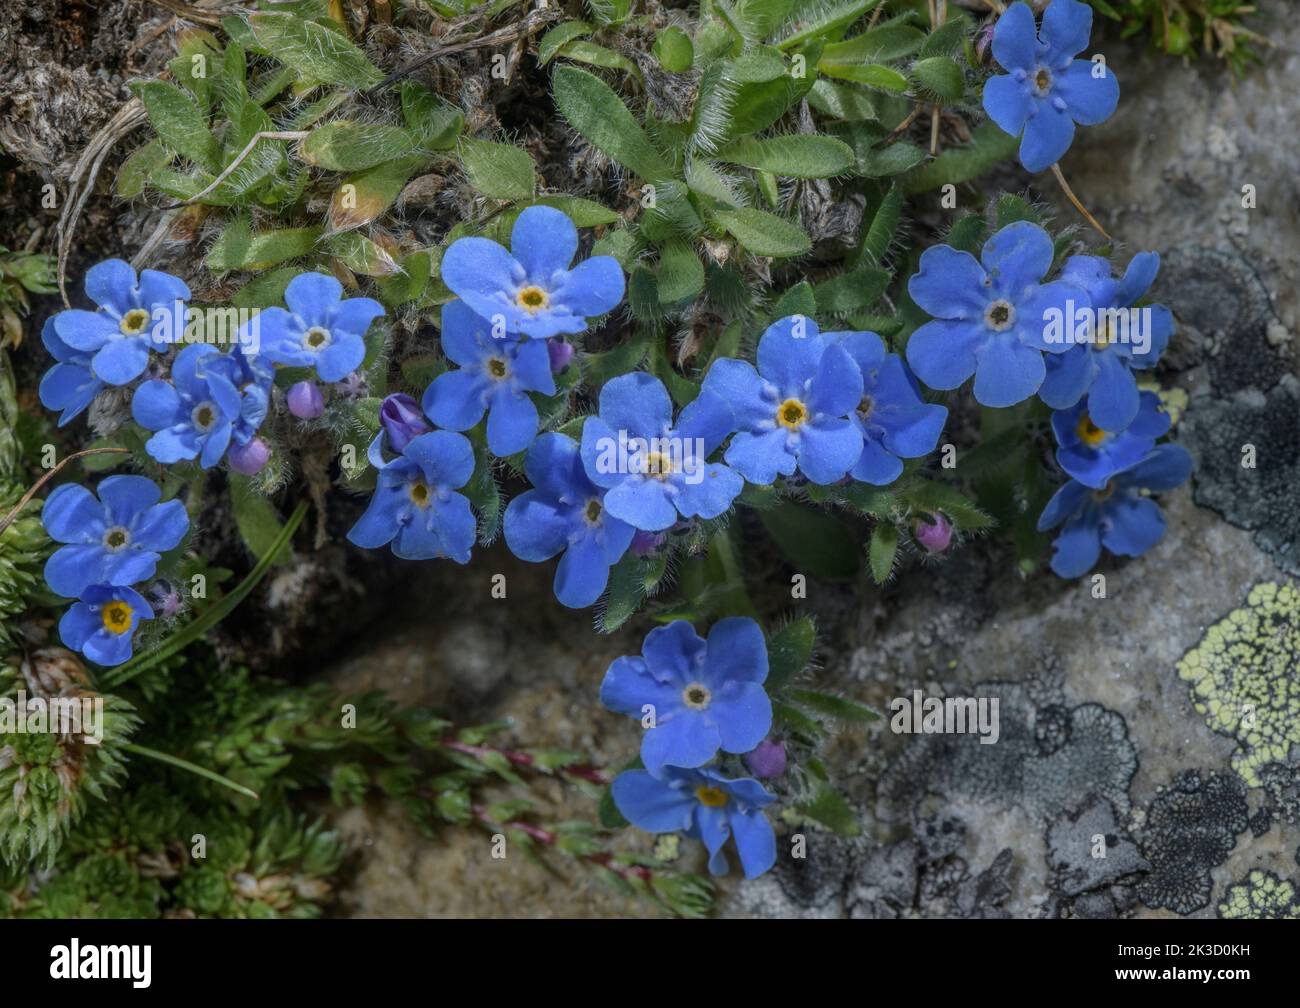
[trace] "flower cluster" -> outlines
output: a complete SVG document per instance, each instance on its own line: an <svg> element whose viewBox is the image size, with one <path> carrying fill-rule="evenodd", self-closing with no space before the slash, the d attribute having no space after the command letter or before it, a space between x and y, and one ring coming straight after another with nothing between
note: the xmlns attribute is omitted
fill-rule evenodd
<svg viewBox="0 0 1300 1008"><path fill-rule="evenodd" d="M768 674L768 655L763 633L756 622L747 618L726 618L714 624L706 640L699 637L688 622L679 621L651 630L644 640L641 655L617 658L608 668L599 696L608 709L640 720L645 729L640 750L644 769L624 771L611 785L616 807L632 824L653 833L680 832L704 842L710 855L709 868L715 874L725 874L729 867L722 847L733 837L745 876L751 879L771 868L776 858L775 833L761 810L776 797L753 778L728 779L714 764L721 754L751 754L763 743L772 725L772 706L763 684Z"/></svg>
<svg viewBox="0 0 1300 1008"><path fill-rule="evenodd" d="M179 546L189 528L189 518L180 500L161 501L161 489L143 476L123 475L104 478L94 493L79 484L62 484L48 496L41 515L49 538L63 545L52 554L45 567L45 581L56 594L77 600L63 615L58 628L64 644L103 666L114 666L131 657L133 637L141 621L154 619L154 611L136 587L154 577L162 554Z"/></svg>

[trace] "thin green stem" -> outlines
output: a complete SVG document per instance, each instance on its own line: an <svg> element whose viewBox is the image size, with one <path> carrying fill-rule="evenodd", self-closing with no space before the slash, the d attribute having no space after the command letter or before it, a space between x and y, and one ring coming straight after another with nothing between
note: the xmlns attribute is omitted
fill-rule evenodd
<svg viewBox="0 0 1300 1008"><path fill-rule="evenodd" d="M260 796L252 790L208 769L175 756L134 743L124 743L122 747L125 751L182 769L221 785L246 797L260 801Z"/></svg>
<svg viewBox="0 0 1300 1008"><path fill-rule="evenodd" d="M214 605L154 649L138 656L104 675L105 684L109 687L118 686L179 652L225 618L259 583L291 538L306 512L308 501L301 501L284 525L266 553L243 581Z"/></svg>

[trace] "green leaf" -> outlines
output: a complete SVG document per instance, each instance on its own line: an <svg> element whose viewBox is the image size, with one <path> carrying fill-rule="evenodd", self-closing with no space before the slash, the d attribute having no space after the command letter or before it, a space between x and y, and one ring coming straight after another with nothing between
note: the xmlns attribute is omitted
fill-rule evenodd
<svg viewBox="0 0 1300 1008"><path fill-rule="evenodd" d="M512 200L531 199L534 193L536 169L532 157L525 151L512 145L462 137L459 143L459 154L471 186L488 198Z"/></svg>
<svg viewBox="0 0 1300 1008"><path fill-rule="evenodd" d="M786 698L809 710L844 721L864 723L882 719L882 715L870 706L848 698L810 689L791 689L785 694Z"/></svg>
<svg viewBox="0 0 1300 1008"><path fill-rule="evenodd" d="M788 501L758 513L763 526L796 571L828 579L847 579L855 575L858 569L859 547L848 528L838 519L824 511Z"/></svg>
<svg viewBox="0 0 1300 1008"><path fill-rule="evenodd" d="M777 43L779 48L786 51L797 48L812 40L837 38L864 14L878 5L882 0L850 0L824 7L808 6L808 15L793 22L800 27Z"/></svg>
<svg viewBox="0 0 1300 1008"><path fill-rule="evenodd" d="M816 628L811 618L801 617L791 622L770 637L767 644L769 671L765 686L770 693L776 693L800 675L810 662L816 637Z"/></svg>
<svg viewBox="0 0 1300 1008"><path fill-rule="evenodd" d="M116 193L121 199L132 199L142 193L151 176L168 165L171 160L171 156L159 140L154 138L137 149L123 162L118 171L115 182Z"/></svg>
<svg viewBox="0 0 1300 1008"><path fill-rule="evenodd" d="M345 179L335 191L331 198L327 219L328 231L337 232L352 229L373 221L393 204L410 178L427 162L421 154L382 163Z"/></svg>
<svg viewBox="0 0 1300 1008"><path fill-rule="evenodd" d="M998 199L996 205L996 226L998 230L1020 221L1028 221L1042 226L1042 216L1034 207L1021 197L1011 194L1003 194Z"/></svg>
<svg viewBox="0 0 1300 1008"><path fill-rule="evenodd" d="M572 40L590 35L594 30L591 25L584 21L575 20L562 23L549 30L541 39L538 44L538 64L545 67L563 46Z"/></svg>
<svg viewBox="0 0 1300 1008"><path fill-rule="evenodd" d="M756 208L740 208L715 211L714 219L738 240L745 249L754 254L781 258L802 255L812 250L812 242L799 225Z"/></svg>
<svg viewBox="0 0 1300 1008"><path fill-rule="evenodd" d="M312 252L322 232L316 227L273 230L254 233L247 218L240 216L227 225L210 248L204 263L211 271L219 273L234 270L264 270L287 260L307 255Z"/></svg>
<svg viewBox="0 0 1300 1008"><path fill-rule="evenodd" d="M428 150L446 150L452 148L463 126L463 112L423 86L408 80L401 83L401 101L404 120L408 128L417 138L421 147Z"/></svg>
<svg viewBox="0 0 1300 1008"><path fill-rule="evenodd" d="M802 315L810 318L815 315L816 309L815 293L811 285L806 281L801 281L784 292L781 297L773 307L771 316L774 320L786 318L792 315Z"/></svg>
<svg viewBox="0 0 1300 1008"><path fill-rule="evenodd" d="M300 152L303 159L316 166L336 171L358 171L411 154L417 147L416 137L406 129L388 125L340 120L315 128L301 144Z"/></svg>
<svg viewBox="0 0 1300 1008"><path fill-rule="evenodd" d="M158 80L135 82L131 87L140 99L151 124L161 141L168 147L210 172L216 171L219 163L220 149L218 142L209 130L206 118L191 95L174 85Z"/></svg>
<svg viewBox="0 0 1300 1008"><path fill-rule="evenodd" d="M772 173L776 175L795 178L827 178L841 174L853 166L855 160L853 150L844 142L829 136L809 134L791 134L766 139L742 138L719 151L717 157L721 160Z"/></svg>
<svg viewBox="0 0 1300 1008"><path fill-rule="evenodd" d="M1014 156L1019 146L1019 138L1008 135L990 121L982 124L972 131L972 142L964 147L950 148L911 175L906 182L906 192L910 195L931 190L946 184L960 184L984 174L1000 163Z"/></svg>
<svg viewBox="0 0 1300 1008"><path fill-rule="evenodd" d="M649 182L672 178L674 173L652 144L632 114L609 86L593 75L576 67L565 65L557 68L553 75L553 95L559 109L569 123L592 144L621 165Z"/></svg>
<svg viewBox="0 0 1300 1008"><path fill-rule="evenodd" d="M899 187L895 182L883 197L872 219L870 227L862 240L858 253L858 260L866 264L881 265L896 235L900 220L903 197Z"/></svg>
<svg viewBox="0 0 1300 1008"><path fill-rule="evenodd" d="M814 288L818 313L830 315L841 315L864 310L874 304L884 292L891 278L887 271L873 267L863 267L840 275L818 284Z"/></svg>
<svg viewBox="0 0 1300 1008"><path fill-rule="evenodd" d="M692 67L694 58L694 48L690 37L681 27L670 26L659 31L656 35L651 51L662 67L671 73L684 73Z"/></svg>
<svg viewBox="0 0 1300 1008"><path fill-rule="evenodd" d="M641 79L641 72L638 66L627 57L607 47L581 39L576 39L569 42L561 49L559 56L607 69L619 70L636 78Z"/></svg>
<svg viewBox="0 0 1300 1008"><path fill-rule="evenodd" d="M704 267L690 243L682 239L671 239L661 250L657 274L659 299L666 306L695 296L703 289L705 281Z"/></svg>
<svg viewBox="0 0 1300 1008"><path fill-rule="evenodd" d="M249 477L231 473L229 480L230 501L236 526L243 541L253 555L259 557L270 555L271 549L283 529L279 515L266 496L256 491ZM277 556L273 563L282 564L286 558Z"/></svg>
<svg viewBox="0 0 1300 1008"><path fill-rule="evenodd" d="M825 826L837 834L844 836L857 836L861 830L856 814L841 795L829 786L824 786L812 800L797 806L799 812Z"/></svg>
<svg viewBox="0 0 1300 1008"><path fill-rule="evenodd" d="M869 558L872 577L877 584L884 584L888 579L893 569L898 545L898 530L893 524L881 521L875 526L872 533L869 548Z"/></svg>
<svg viewBox="0 0 1300 1008"><path fill-rule="evenodd" d="M924 90L944 102L953 103L961 100L965 90L965 79L961 70L953 59L947 56L934 56L918 61L912 68L913 75Z"/></svg>
<svg viewBox="0 0 1300 1008"><path fill-rule="evenodd" d="M380 82L382 75L362 50L341 33L298 15L289 13L253 13L247 21L260 47L310 80L361 90L372 87Z"/></svg>
<svg viewBox="0 0 1300 1008"><path fill-rule="evenodd" d="M358 231L348 231L329 236L322 243L324 251L338 258L353 272L374 277L384 277L400 272L401 268L385 249Z"/></svg>
<svg viewBox="0 0 1300 1008"><path fill-rule="evenodd" d="M588 228L616 223L621 219L619 214L597 202L579 197L566 195L538 197L531 205L545 205L560 210L570 217L577 228Z"/></svg>
<svg viewBox="0 0 1300 1008"><path fill-rule="evenodd" d="M878 64L851 62L844 63L828 62L824 56L822 61L818 66L819 71L829 76L862 84L896 94L905 94L910 86L907 77L890 67Z"/></svg>

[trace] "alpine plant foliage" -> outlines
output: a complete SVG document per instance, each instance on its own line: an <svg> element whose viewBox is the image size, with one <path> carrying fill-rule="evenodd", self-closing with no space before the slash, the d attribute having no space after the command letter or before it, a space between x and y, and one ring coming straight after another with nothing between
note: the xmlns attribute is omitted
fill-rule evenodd
<svg viewBox="0 0 1300 1008"><path fill-rule="evenodd" d="M203 246L181 269L133 268L131 248L88 268L39 334L49 364L38 388L45 430L79 458L50 478L11 455L0 469L0 502L7 512L39 477L40 488L0 531L0 642L14 687L39 662L56 693L113 696L104 749L0 744L0 789L24 766L23 795L0 825L0 854L12 868L54 857L65 840L84 857L125 858L69 827L110 835L119 812L101 805L112 787L175 818L182 803L227 801L225 859L156 887L135 863L120 865L134 913L180 906L212 915L313 914L325 904L341 841L318 824L254 808L240 788L287 797L328 757L347 769L318 775L344 803L378 791L399 799L421 826L498 826L684 915L708 909L709 883L653 857L606 850L609 834L623 828L699 841L709 873L759 877L784 855L788 830L859 828L819 757L832 733L879 715L810 677L817 630L792 593L783 609L754 601L745 572L777 555L795 579L857 579L871 592L914 563L938 579L957 549L986 549L1027 577L1076 579L1155 548L1166 528L1158 497L1187 482L1193 462L1175 442L1158 380L1175 319L1150 297L1161 257L1053 218L1021 191L989 195L976 184L986 173L1043 186L1121 101L1122 83L1093 34L1093 7L1075 0L989 11L893 0L745 0L667 10L652 2L388 5L393 24L365 24L323 0L261 2L255 11L178 31L171 75L133 85L148 125L115 180L122 200L166 201ZM502 550L545 569L557 606L590 611L595 634L637 622L640 652L613 661L592 700L640 734L620 771L606 775L571 757L523 761L493 746L491 729L462 729L373 699L362 735L272 733L293 774L227 752L218 781L163 795L124 774L125 760L183 745L192 765L210 751L175 724L136 744L140 706L186 664L218 695L221 664L202 642L304 531L303 512L328 506L351 516L340 532L354 549L390 552L395 585L410 561L490 564ZM482 805L474 790L497 773L516 785L547 774L593 790L599 819L580 832L543 828L526 808ZM382 47L384 33L426 34L441 24L470 39L504 27L519 45L504 66L473 46L445 67ZM204 500L224 493L254 561L220 580L205 558ZM256 747L275 696L241 671L228 688ZM109 905L106 887L89 881L13 905L23 913ZM531 90L524 120L500 121L481 95L512 80ZM336 700L312 688L275 715L304 726ZM47 630L17 628L45 612Z"/></svg>

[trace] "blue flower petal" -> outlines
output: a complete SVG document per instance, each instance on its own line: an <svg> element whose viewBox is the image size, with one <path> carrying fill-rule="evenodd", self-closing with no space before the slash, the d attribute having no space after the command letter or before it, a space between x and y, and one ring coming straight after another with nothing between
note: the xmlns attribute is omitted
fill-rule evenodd
<svg viewBox="0 0 1300 1008"><path fill-rule="evenodd" d="M776 841L773 829L763 813L755 810L743 813L733 812L730 817L730 824L745 877L751 880L771 869L776 862Z"/></svg>
<svg viewBox="0 0 1300 1008"><path fill-rule="evenodd" d="M660 681L651 674L644 659L638 656L621 656L611 663L602 681L599 694L602 705L614 712L640 720L645 715L644 706L651 705L656 716L670 715L682 706L680 685Z"/></svg>
<svg viewBox="0 0 1300 1008"><path fill-rule="evenodd" d="M58 313L53 318L54 330L60 341L73 350L85 352L93 352L98 350L111 340L115 340L120 334L119 324L105 314L77 309L70 309Z"/></svg>
<svg viewBox="0 0 1300 1008"><path fill-rule="evenodd" d="M64 645L72 650L80 652L88 640L95 634L103 630L103 621L98 612L88 604L79 602L73 604L63 615L59 623L59 636Z"/></svg>
<svg viewBox="0 0 1300 1008"><path fill-rule="evenodd" d="M490 322L494 314L502 314L509 328L517 332L509 323L523 315L512 301L506 301L506 294L515 290L525 278L524 268L498 243L482 237L467 237L456 240L445 252L441 266L441 279L453 292L478 314Z"/></svg>
<svg viewBox="0 0 1300 1008"><path fill-rule="evenodd" d="M667 719L662 719L643 735L640 754L646 769L653 774L660 774L665 766L693 768L707 764L717 753L720 746L719 729L700 712L684 708Z"/></svg>
<svg viewBox="0 0 1300 1008"><path fill-rule="evenodd" d="M1127 428L1136 417L1139 406L1139 392L1135 378L1122 359L1113 353L1103 351L1097 354L1097 373L1088 393L1087 406L1088 412L1094 423L1105 431L1118 432Z"/></svg>
<svg viewBox="0 0 1300 1008"><path fill-rule="evenodd" d="M698 663L706 656L707 642L695 632L689 621L676 620L666 625L656 627L647 634L643 642L642 655L646 662L647 668L657 681L676 685L680 689L697 679Z"/></svg>
<svg viewBox="0 0 1300 1008"><path fill-rule="evenodd" d="M437 376L426 390L421 405L425 413L437 426L455 431L466 431L479 422L485 410L491 381L482 371L452 370Z"/></svg>
<svg viewBox="0 0 1300 1008"><path fill-rule="evenodd" d="M1098 124L1109 118L1115 111L1119 97L1119 87L1117 79L1108 67L1102 67L1105 76L1094 77L1094 69L1099 66L1087 60L1077 60L1055 77L1052 92L1066 103L1068 113L1076 124L1088 126Z"/></svg>
<svg viewBox="0 0 1300 1008"><path fill-rule="evenodd" d="M483 361L497 352L496 344L504 344L506 339L496 340L492 336L490 323L471 309L463 300L448 302L442 309L440 342L444 353L451 361L461 367L469 367Z"/></svg>
<svg viewBox="0 0 1300 1008"><path fill-rule="evenodd" d="M1181 445L1163 444L1156 447L1141 463L1122 475L1123 484L1157 492L1171 490L1183 484L1190 476L1193 465L1191 455Z"/></svg>
<svg viewBox="0 0 1300 1008"><path fill-rule="evenodd" d="M669 498L664 484L658 480L630 477L610 489L604 499L605 509L616 518L644 531L662 531L672 526L678 519L677 509Z"/></svg>
<svg viewBox="0 0 1300 1008"><path fill-rule="evenodd" d="M364 340L355 334L336 331L332 333L332 342L317 355L316 368L318 376L325 382L334 382L341 381L363 364L366 351Z"/></svg>
<svg viewBox="0 0 1300 1008"><path fill-rule="evenodd" d="M123 338L109 341L101 347L92 360L92 369L96 376L111 385L124 385L138 377L146 368L149 356L148 345L145 340L137 338Z"/></svg>
<svg viewBox="0 0 1300 1008"><path fill-rule="evenodd" d="M102 480L97 487L97 495L104 506L111 521L129 526L138 514L157 503L161 497L161 488L146 477L135 475L115 475Z"/></svg>
<svg viewBox="0 0 1300 1008"><path fill-rule="evenodd" d="M1082 484L1072 480L1057 490L1044 509L1037 522L1037 530L1041 532L1055 527L1075 515L1085 503L1088 491Z"/></svg>
<svg viewBox="0 0 1300 1008"><path fill-rule="evenodd" d="M331 314L342 297L343 289L341 283L334 277L321 273L310 271L295 276L287 285L284 295L284 300L290 311L301 319L307 328L318 326L328 328Z"/></svg>
<svg viewBox="0 0 1300 1008"><path fill-rule="evenodd" d="M87 366L71 363L56 363L41 378L38 393L41 403L48 409L62 411L58 423L58 427L63 427L87 408L104 386L93 374Z"/></svg>
<svg viewBox="0 0 1300 1008"><path fill-rule="evenodd" d="M994 30L992 48L994 57L1005 70L1023 70L1031 73L1036 69L1039 49L1035 19L1032 11L1024 2L1015 2L997 20Z"/></svg>
<svg viewBox="0 0 1300 1008"><path fill-rule="evenodd" d="M882 443L888 451L905 458L915 458L923 456L934 450L945 424L948 412L946 407L936 404L924 404L913 413L908 413L908 421L886 430Z"/></svg>
<svg viewBox="0 0 1300 1008"><path fill-rule="evenodd" d="M159 380L152 380L144 383L137 388L133 396L131 405L133 418L140 424L151 431L157 431L176 423L180 418L181 403L176 391L170 383Z"/></svg>
<svg viewBox="0 0 1300 1008"><path fill-rule="evenodd" d="M508 548L516 557L529 562L541 562L550 559L567 548L573 525L568 515L569 509L563 507L537 490L530 490L512 499L507 507L504 519L504 534Z"/></svg>
<svg viewBox="0 0 1300 1008"><path fill-rule="evenodd" d="M369 298L351 298L342 301L334 308L328 325L332 333L348 333L364 338L374 320L385 315L385 309L379 302Z"/></svg>
<svg viewBox="0 0 1300 1008"><path fill-rule="evenodd" d="M102 570L103 547L97 544L76 544L65 546L55 551L45 564L43 575L45 582L56 595L72 598L78 598L87 586L99 580Z"/></svg>
<svg viewBox="0 0 1300 1008"><path fill-rule="evenodd" d="M1050 235L1041 227L1029 221L1017 221L1001 229L986 241L981 252L981 262L993 282L994 290L1018 303L1028 289L1036 286L1050 268L1054 258L1054 246Z"/></svg>
<svg viewBox="0 0 1300 1008"><path fill-rule="evenodd" d="M584 536L568 547L557 566L553 587L557 600L567 607L578 609L586 608L594 604L604 592L607 585L610 566L606 558L604 549L594 536Z"/></svg>
<svg viewBox="0 0 1300 1008"><path fill-rule="evenodd" d="M516 219L511 232L511 255L523 267L530 282L549 288L554 274L566 271L577 249L578 241L577 229L569 216L557 209L545 206L532 206L523 210Z"/></svg>
<svg viewBox="0 0 1300 1008"><path fill-rule="evenodd" d="M589 416L583 423L580 448L580 455L586 477L597 487L612 488L624 482L628 477L626 473L618 471L618 461L616 454L618 435L600 416Z"/></svg>
<svg viewBox="0 0 1300 1008"><path fill-rule="evenodd" d="M609 256L595 256L580 263L569 272L562 282L552 293L553 300L577 316L582 317L578 329L566 325L560 332L578 332L587 327L586 318L605 314L617 306L623 298L625 283L623 271L617 260Z"/></svg>
<svg viewBox="0 0 1300 1008"><path fill-rule="evenodd" d="M399 528L398 520L401 513L411 504L405 486L387 487L381 485L375 491L364 513L347 533L347 539L355 545L364 548L377 548L391 542Z"/></svg>
<svg viewBox="0 0 1300 1008"><path fill-rule="evenodd" d="M511 343L506 355L510 358L510 372L518 387L530 391L538 392L546 396L553 396L556 392L553 373L550 366L550 354L545 340L530 340L525 343Z"/></svg>
<svg viewBox="0 0 1300 1008"><path fill-rule="evenodd" d="M728 466L716 463L711 463L704 466L698 482L692 482L694 476L677 480L674 484L678 492L675 504L682 516L709 519L716 518L728 510L736 498L744 490L744 480L740 474Z"/></svg>
<svg viewBox="0 0 1300 1008"><path fill-rule="evenodd" d="M702 390L711 393L728 405L732 412L737 429L752 431L765 421L771 421L777 404L763 396L764 380L750 362L728 358L720 358L711 365L702 382Z"/></svg>
<svg viewBox="0 0 1300 1008"><path fill-rule="evenodd" d="M1034 100L1026 81L1018 81L1011 75L998 75L987 80L984 87L982 99L984 110L992 121L1001 129L1012 136L1019 136L1034 109Z"/></svg>
<svg viewBox="0 0 1300 1008"><path fill-rule="evenodd" d="M54 541L64 543L80 543L98 539L106 528L104 508L92 493L84 486L68 483L56 487L49 495L41 511L42 521L47 533Z"/></svg>
<svg viewBox="0 0 1300 1008"><path fill-rule="evenodd" d="M837 343L826 347L822 355L807 395L807 404L814 414L824 413L830 417L844 417L858 405L863 393L863 376L857 364L842 345Z"/></svg>
<svg viewBox="0 0 1300 1008"><path fill-rule="evenodd" d="M181 500L174 499L149 508L143 512L132 528L133 541L141 548L163 554L179 545L189 528L189 517ZM100 484L100 497L104 498L103 483Z"/></svg>
<svg viewBox="0 0 1300 1008"><path fill-rule="evenodd" d="M797 453L799 469L811 482L822 485L829 485L844 477L860 457L863 441L862 434L857 425L846 419L823 424L808 424L802 429Z"/></svg>
<svg viewBox="0 0 1300 1008"><path fill-rule="evenodd" d="M1082 397L1094 380L1097 366L1096 355L1086 346L1075 345L1064 353L1051 355L1046 358L1046 375L1038 393L1044 403L1055 410L1067 409L1075 405Z"/></svg>
<svg viewBox="0 0 1300 1008"><path fill-rule="evenodd" d="M979 361L977 353L987 337L989 331L982 321L974 321L937 319L923 325L914 332L908 341L906 351L908 365L922 382L934 389L948 390L957 388L975 372Z"/></svg>
<svg viewBox="0 0 1300 1008"><path fill-rule="evenodd" d="M400 558L409 559L447 558L461 564L468 564L477 533L477 523L467 498L454 492L445 500L438 500L426 509L416 508L411 523L400 529L392 544L393 553Z"/></svg>
<svg viewBox="0 0 1300 1008"><path fill-rule="evenodd" d="M1054 552L1050 564L1052 570L1062 578L1075 578L1086 574L1096 563L1100 555L1101 545L1101 532L1095 510L1090 509L1081 516L1067 523L1053 543Z"/></svg>
<svg viewBox="0 0 1300 1008"><path fill-rule="evenodd" d="M487 427L487 440L489 449L494 455L504 458L526 449L537 434L539 418L536 406L526 394L514 392L502 383L492 392L489 408Z"/></svg>
<svg viewBox="0 0 1300 1008"><path fill-rule="evenodd" d="M970 253L940 245L927 248L920 258L918 271L908 279L908 292L917 305L931 315L943 319L982 319L989 297L985 283L987 276L984 267Z"/></svg>
<svg viewBox="0 0 1300 1008"><path fill-rule="evenodd" d="M1105 548L1115 555L1135 557L1143 554L1163 537L1165 529L1165 520L1158 506L1151 499L1135 496L1115 496L1108 503L1101 526L1101 541Z"/></svg>
<svg viewBox="0 0 1300 1008"><path fill-rule="evenodd" d="M717 621L708 632L705 666L706 685L716 687L729 680L748 683L761 684L766 680L769 669L768 651L763 631L756 621L747 617L729 617Z"/></svg>
<svg viewBox="0 0 1300 1008"><path fill-rule="evenodd" d="M1047 59L1054 67L1061 59L1073 57L1088 47L1092 23L1092 8L1079 0L1051 0L1043 15L1041 37L1047 48Z"/></svg>
<svg viewBox="0 0 1300 1008"><path fill-rule="evenodd" d="M751 483L761 485L772 484L778 475L792 475L796 468L796 456L789 446L789 434L783 429L778 428L758 434L740 432L734 436L725 454L726 462Z"/></svg>
<svg viewBox="0 0 1300 1008"><path fill-rule="evenodd" d="M440 488L460 488L468 482L473 472L475 464L472 446L464 436L447 431L432 431L415 437L408 443L403 452L404 457L416 463L429 483Z"/></svg>
<svg viewBox="0 0 1300 1008"><path fill-rule="evenodd" d="M880 444L870 439L865 439L861 455L850 471L850 475L856 480L878 486L890 485L903 472L903 464L899 458L889 452Z"/></svg>
<svg viewBox="0 0 1300 1008"><path fill-rule="evenodd" d="M161 307L172 313L171 325L173 334L183 332L184 322L183 313L177 309L176 302L187 302L191 296L189 288L181 279L165 272L147 269L141 272L139 286L139 299L141 306L151 310Z"/></svg>
<svg viewBox="0 0 1300 1008"><path fill-rule="evenodd" d="M768 327L759 341L757 352L758 371L763 378L775 385L782 397L794 396L803 397L804 384L815 377L824 348L817 325L809 318L797 314L778 320Z"/></svg>
<svg viewBox="0 0 1300 1008"><path fill-rule="evenodd" d="M987 342L980 353L974 386L975 399L984 406L1003 407L1016 404L1034 394L1039 388L1045 376L1045 366L1042 355L1038 350L1023 346L1007 338L1007 334L1001 334Z"/></svg>
<svg viewBox="0 0 1300 1008"><path fill-rule="evenodd" d="M1048 101L1038 103L1038 112L1027 122L1019 153L1020 162L1028 172L1035 173L1048 169L1066 153L1073 139L1075 128L1074 122L1067 109L1058 110Z"/></svg>
<svg viewBox="0 0 1300 1008"><path fill-rule="evenodd" d="M727 401L703 387L694 400L682 409L677 423L676 434L692 443L699 438L703 444L703 454L693 462L700 464L735 430L735 422L732 410Z"/></svg>
<svg viewBox="0 0 1300 1008"><path fill-rule="evenodd" d="M664 436L670 428L672 417L672 405L667 391L662 382L646 372L634 372L611 379L601 388L599 416L615 432L626 431L629 437L655 438Z"/></svg>
<svg viewBox="0 0 1300 1008"><path fill-rule="evenodd" d="M611 784L611 794L620 813L630 822L639 828L652 833L683 831L690 827L696 805L693 792L684 788L674 788L668 782L659 780L644 770L629 770L619 774Z"/></svg>
<svg viewBox="0 0 1300 1008"><path fill-rule="evenodd" d="M137 280L135 271L128 263L120 259L110 259L92 266L87 272L84 279L84 289L88 297L98 305L112 309L119 317L135 307L134 296Z"/></svg>
<svg viewBox="0 0 1300 1008"><path fill-rule="evenodd" d="M541 492L554 499L571 494L574 499L596 495L596 489L588 479L583 468L577 443L571 438L557 432L548 432L540 435L530 448L524 464L524 470L529 482Z"/></svg>
<svg viewBox="0 0 1300 1008"><path fill-rule="evenodd" d="M1148 292L1154 282L1160 266L1160 256L1153 252L1143 252L1134 256L1127 268L1115 291L1113 303L1119 306L1128 307L1132 306Z"/></svg>

